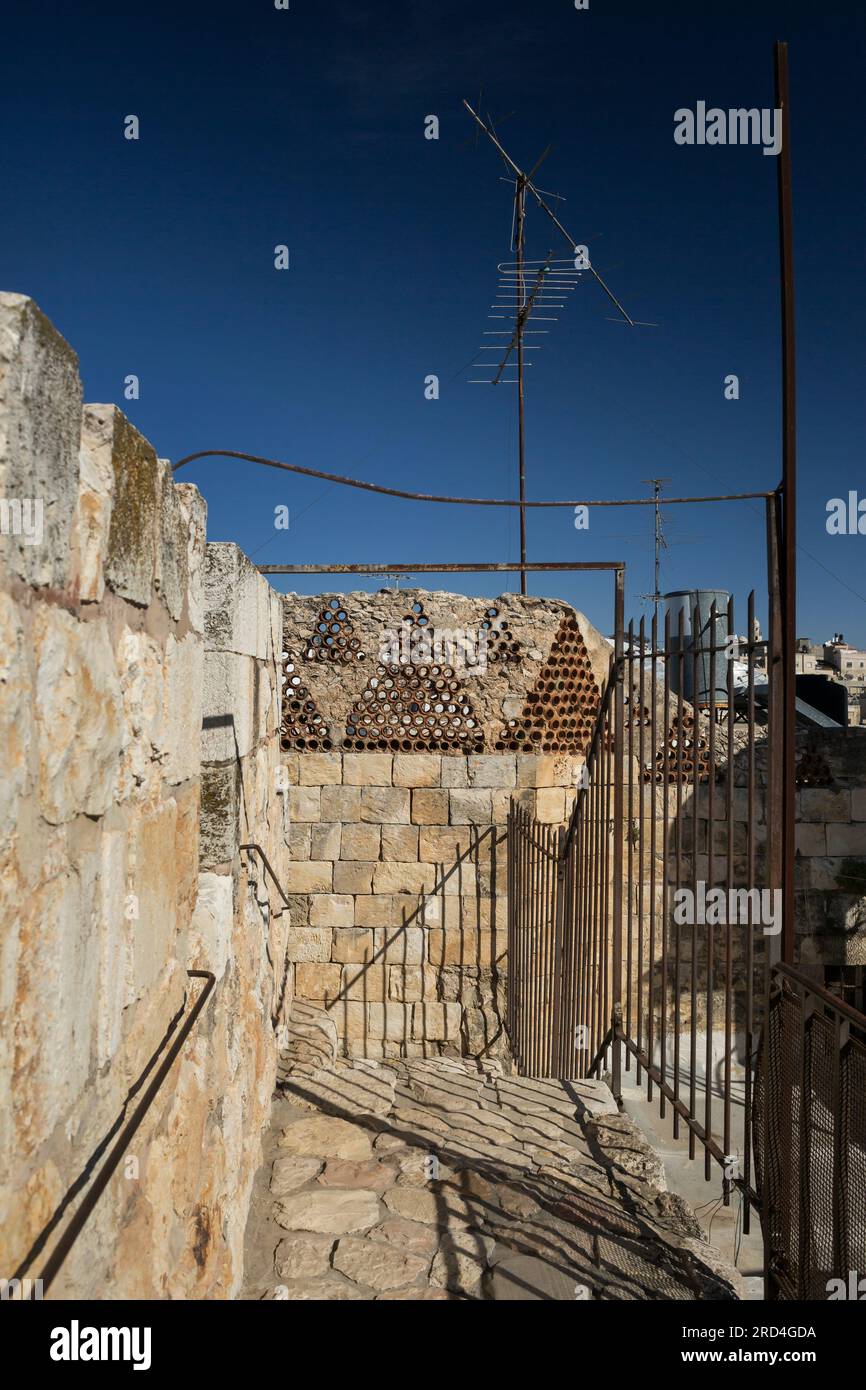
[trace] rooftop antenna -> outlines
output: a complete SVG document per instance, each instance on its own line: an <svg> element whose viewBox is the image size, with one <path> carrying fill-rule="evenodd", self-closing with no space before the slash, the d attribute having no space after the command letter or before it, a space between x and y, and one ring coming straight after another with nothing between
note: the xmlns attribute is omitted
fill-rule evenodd
<svg viewBox="0 0 866 1390"><path fill-rule="evenodd" d="M673 481L669 478L662 478L658 477L642 480L653 489L654 504L654 532L655 552L654 575L654 593L641 595L642 599L651 599L654 604L656 618L658 622L659 606L662 596L660 590L660 573L661 551L669 548L663 530L663 519L661 511L661 491L663 484Z"/></svg>
<svg viewBox="0 0 866 1390"><path fill-rule="evenodd" d="M501 145L489 117L486 123L464 99L463 106L495 147L513 178L515 188L511 246L516 258L514 262L499 264L500 288L491 318L513 321L513 329L489 330L484 336L507 338L508 342L498 367L490 377L470 379L475 383L516 385L518 394L518 430L520 529L520 593L526 594L526 539L525 404L524 381L527 351L539 351L543 345L525 345L525 337L546 335L550 330L526 329L527 322L534 321L556 322L558 317L540 311L563 307L567 297L581 281L583 272L589 272L601 287L618 312L617 321L632 327L638 326L590 263L586 247L570 235L532 180L553 146L548 145L529 172L524 172ZM554 259L552 252L542 261L526 261L525 236L527 197L531 198L550 220L572 251L569 257ZM496 344L478 350L486 352L495 350ZM548 194L554 198L560 201L559 194Z"/></svg>

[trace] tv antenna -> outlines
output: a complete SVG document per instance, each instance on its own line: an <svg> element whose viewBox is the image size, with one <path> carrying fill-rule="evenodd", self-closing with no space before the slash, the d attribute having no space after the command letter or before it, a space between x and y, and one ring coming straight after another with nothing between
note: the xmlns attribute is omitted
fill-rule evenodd
<svg viewBox="0 0 866 1390"><path fill-rule="evenodd" d="M540 350L544 345L525 344L525 337L546 335L550 329L526 329L530 321L556 322L557 316L538 311L562 308L586 271L595 279L618 312L614 320L631 327L649 326L633 320L591 263L587 248L571 236L546 200L544 191L536 187L532 179L552 148L549 144L528 174L524 172L504 149L494 131L464 99L463 105L498 152L512 176L515 190L511 245L517 259L499 266L500 288L492 317L512 322L512 329L491 330L483 335L509 339L498 365L490 377L471 379L474 384L516 385L518 398L518 431L520 526L520 564L526 564L525 413L524 369L534 363L526 361L526 353ZM572 251L570 257L554 259L551 252L544 261L527 261L525 253L526 208L528 196L545 213ZM526 594L526 570L520 569L520 593ZM492 344L478 351L493 351L497 345ZM483 365L494 368L494 361L485 361ZM548 195L560 202L559 194Z"/></svg>
<svg viewBox="0 0 866 1390"><path fill-rule="evenodd" d="M656 477L642 480L653 489L654 507L654 530L655 552L654 575L654 593L641 595L641 599L652 599L657 623L659 606L662 596L660 590L660 573L661 551L669 548L663 530L663 519L661 511L661 491L663 484L673 481L669 478Z"/></svg>

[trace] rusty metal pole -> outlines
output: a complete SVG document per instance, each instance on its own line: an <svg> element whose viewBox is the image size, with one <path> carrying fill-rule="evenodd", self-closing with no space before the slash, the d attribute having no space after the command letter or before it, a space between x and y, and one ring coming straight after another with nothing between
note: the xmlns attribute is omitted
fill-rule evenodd
<svg viewBox="0 0 866 1390"><path fill-rule="evenodd" d="M795 641L796 637L796 378L790 122L787 43L777 42L775 46L775 102L781 116L782 143L777 166L781 292L783 493L784 511L782 578L782 649L784 702L782 779L783 793L782 814L783 915L782 958L786 964L794 964L794 910L796 727Z"/></svg>
<svg viewBox="0 0 866 1390"><path fill-rule="evenodd" d="M624 777L624 706L623 702L624 652L624 568L618 568L615 575L615 634L613 678L615 682L614 698L613 817L613 861L611 995L612 1062L611 1073L613 1094L618 1106L622 1104L621 1070L622 1066L622 1036L623 894Z"/></svg>
<svg viewBox="0 0 866 1390"><path fill-rule="evenodd" d="M516 328L517 337L518 393L519 486L520 516L520 560L523 567L526 563L525 413L524 384L524 350L523 346L525 293L524 270L525 183L522 176L517 179L515 196L516 202L516 237L518 298ZM520 576L520 593L526 595L526 571L521 567Z"/></svg>

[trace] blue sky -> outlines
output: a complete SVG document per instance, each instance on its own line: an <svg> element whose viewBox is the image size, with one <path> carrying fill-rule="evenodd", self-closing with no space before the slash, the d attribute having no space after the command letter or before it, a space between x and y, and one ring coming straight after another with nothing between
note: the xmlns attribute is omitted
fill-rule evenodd
<svg viewBox="0 0 866 1390"><path fill-rule="evenodd" d="M581 284L528 378L527 466L529 498L641 496L651 475L668 477L672 494L771 489L780 477L778 275L775 162L755 147L683 147L673 141L676 108L773 106L772 40L790 41L798 311L800 530L798 631L819 639L837 630L866 645L866 537L826 534L826 500L866 486L864 463L864 205L861 92L866 26L858 3L729 3L717 6L596 0L582 13L568 0L410 0L380 4L293 0L287 13L266 0L201 6L9 3L4 11L1 287L32 295L79 353L87 400L117 402L166 458L209 448L240 449L416 491L516 496L515 392L470 385L465 367L483 340L499 261L509 258L510 194L499 159L460 107L463 96L492 114L503 142L526 167L554 142L537 182L562 194L561 217L633 316L660 325L632 330L606 321L610 306L592 282ZM395 501L222 459L186 468L208 499L210 539L235 539L257 562L488 561L518 558L516 513ZM742 606L752 585L765 614L764 529L760 503L668 509L662 590L696 586L733 590ZM530 560L627 560L627 614L639 617L653 578L650 510L593 511L588 531L575 531L570 512L529 513ZM529 591L567 598L610 629L610 582L599 577L531 578ZM544 255L556 242L540 214L529 212L528 255ZM517 581L450 578L445 586L492 595ZM274 270L274 245L289 245L291 269ZM123 401L124 377L140 377L140 399ZM439 116L440 140L424 140L424 116ZM440 400L424 400L426 375L440 376ZM126 115L140 117L140 140L123 139ZM276 506L290 507L290 531L273 528ZM724 400L727 374L739 375L740 400ZM330 582L276 581L279 587L326 590Z"/></svg>

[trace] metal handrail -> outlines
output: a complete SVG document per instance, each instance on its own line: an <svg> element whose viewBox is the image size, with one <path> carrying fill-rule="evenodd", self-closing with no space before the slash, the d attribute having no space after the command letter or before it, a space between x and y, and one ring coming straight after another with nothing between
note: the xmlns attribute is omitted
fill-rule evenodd
<svg viewBox="0 0 866 1390"><path fill-rule="evenodd" d="M187 970L190 978L204 979L206 984L192 1008L188 1017L141 1100L120 1134L87 1194L51 1254L40 1275L43 1293L49 1288L70 1252L122 1158L123 1154L154 1100L216 983L216 976L207 970ZM30 1261L26 1261L16 1274L18 1278L26 1269Z"/></svg>
<svg viewBox="0 0 866 1390"><path fill-rule="evenodd" d="M826 1006L832 1008L866 1034L866 1016L842 998L833 994L796 967L779 961L772 968L774 975L781 976L793 982L822 1002Z"/></svg>
<svg viewBox="0 0 866 1390"><path fill-rule="evenodd" d="M274 870L262 846L254 842L239 845L239 850L258 853L266 869L274 883L281 897L286 908L290 908L290 903Z"/></svg>

